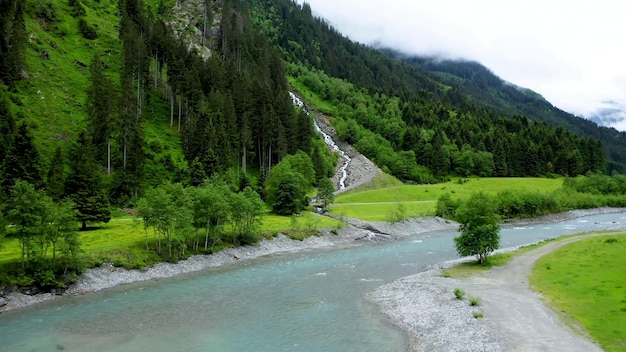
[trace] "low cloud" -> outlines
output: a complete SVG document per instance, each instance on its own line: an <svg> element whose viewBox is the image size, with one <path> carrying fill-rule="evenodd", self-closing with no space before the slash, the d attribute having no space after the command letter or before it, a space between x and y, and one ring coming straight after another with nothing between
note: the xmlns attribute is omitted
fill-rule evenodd
<svg viewBox="0 0 626 352"><path fill-rule="evenodd" d="M626 11L626 2L603 0L591 1L537 0L515 1L486 0L468 1L454 0L434 1L390 0L385 2L369 0L308 0L314 14L325 19L351 39L367 44L378 42L411 54L461 58L480 62L505 80L538 92L556 106L580 116L587 116L602 109L602 102L608 100L618 101L626 96L626 51L621 48L622 37L626 30L626 22L622 19Z"/></svg>

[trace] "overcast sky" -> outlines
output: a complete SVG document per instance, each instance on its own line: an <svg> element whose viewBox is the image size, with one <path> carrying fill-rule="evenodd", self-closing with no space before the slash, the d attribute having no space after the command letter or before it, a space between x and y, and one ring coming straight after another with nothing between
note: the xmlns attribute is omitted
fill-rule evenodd
<svg viewBox="0 0 626 352"><path fill-rule="evenodd" d="M536 91L557 107L580 116L591 117L603 109L611 117L623 121L611 124L619 130L626 130L626 1L594 0L541 0L509 1L495 0L307 0L316 16L324 18L347 37L365 44L377 42L413 54L434 55L478 61L502 78L515 84Z"/></svg>

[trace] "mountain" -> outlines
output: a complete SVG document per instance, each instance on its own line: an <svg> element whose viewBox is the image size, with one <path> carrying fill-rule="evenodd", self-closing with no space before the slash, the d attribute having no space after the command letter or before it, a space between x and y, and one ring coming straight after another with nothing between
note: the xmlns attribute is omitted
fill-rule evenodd
<svg viewBox="0 0 626 352"><path fill-rule="evenodd" d="M502 80L477 62L441 60L435 58L411 56L384 47L384 43L372 47L352 42L327 23L324 19L314 17L308 4L299 5L280 0L249 0L253 9L253 14L272 42L280 46L286 61L297 62L321 70L331 76L343 79L370 91L391 95L423 94L434 100L449 102L457 108L467 104L486 109L497 115L512 117L522 116L538 122L542 122L571 131L580 136L596 138L601 141L609 159L608 171L618 170L623 173L626 162L626 134L611 128L598 126L595 122L574 116L555 107L538 94L528 89L518 87Z"/></svg>
<svg viewBox="0 0 626 352"><path fill-rule="evenodd" d="M470 102L501 114L512 116L517 115L526 116L535 121L546 122L555 126L560 126L582 136L591 136L602 141L610 160L620 164L626 163L626 134L605 125L623 121L626 116L623 107L616 106L616 102L607 102L607 107L600 110L589 119L579 117L561 110L550 103L539 94L529 89L520 87L503 80L481 64L473 61L453 60L408 55L386 48L381 50L392 57L399 59L413 66L427 70L438 76L441 81L459 90L470 99Z"/></svg>
<svg viewBox="0 0 626 352"><path fill-rule="evenodd" d="M145 190L167 181L196 185L213 175L228 179L234 189L250 184L261 193L269 170L286 156L302 150L323 166L332 156L322 152L324 144L315 137L309 117L295 110L287 93L293 89L327 116L341 137L386 170L407 182L435 182L454 176L507 176L574 175L607 171L605 149L619 153L610 155L609 171L623 169L623 162L615 156L626 152L623 136L607 134L615 140L607 142L602 129L597 135L571 132L577 123L558 121L558 110L552 112L550 124L527 119L529 113L549 106L533 94L502 83L475 65L455 73L406 62L383 51L350 41L324 21L313 16L309 5L286 0L25 0L0 0L0 104L1 156L0 179L9 186L15 176L6 160L29 162L34 178L48 185L56 169L59 182L72 170L63 157L75 149L79 134L86 130L94 149L94 162L101 171L110 200L119 206L132 205ZM35 144L40 158L22 158L11 145L18 139ZM497 98L487 93L498 90Z"/></svg>

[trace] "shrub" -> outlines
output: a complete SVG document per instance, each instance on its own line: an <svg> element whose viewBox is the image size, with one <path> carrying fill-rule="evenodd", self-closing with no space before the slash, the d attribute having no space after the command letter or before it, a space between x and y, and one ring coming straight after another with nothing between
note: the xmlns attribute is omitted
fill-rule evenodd
<svg viewBox="0 0 626 352"><path fill-rule="evenodd" d="M473 313L473 317L477 319L485 317L484 316L484 314L482 312L474 311Z"/></svg>
<svg viewBox="0 0 626 352"><path fill-rule="evenodd" d="M457 299L462 301L465 295L465 291L464 290L459 288L455 288L454 290L454 294Z"/></svg>
<svg viewBox="0 0 626 352"><path fill-rule="evenodd" d="M82 4L78 1L74 1L74 4L69 6L73 6L72 7L71 13L72 17L76 18L87 15L86 14L86 11Z"/></svg>
<svg viewBox="0 0 626 352"><path fill-rule="evenodd" d="M476 306L480 305L481 299L481 298L477 296L474 296L469 298L469 302L470 306Z"/></svg>
<svg viewBox="0 0 626 352"><path fill-rule="evenodd" d="M79 31L80 31L84 38L91 40L95 39L99 36L98 35L94 27L89 24L84 18L81 18L78 23L79 27Z"/></svg>

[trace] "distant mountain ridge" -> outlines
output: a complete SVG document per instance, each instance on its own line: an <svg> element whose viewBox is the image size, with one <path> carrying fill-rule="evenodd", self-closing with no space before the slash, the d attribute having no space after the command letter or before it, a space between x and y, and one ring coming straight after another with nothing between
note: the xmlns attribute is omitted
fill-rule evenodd
<svg viewBox="0 0 626 352"><path fill-rule="evenodd" d="M602 141L610 160L620 163L626 163L626 157L623 153L623 148L626 148L626 134L606 125L617 123L626 119L626 113L622 108L611 104L587 119L573 115L554 106L542 96L530 89L521 87L500 78L485 66L475 61L446 59L425 56L409 55L390 48L380 47L381 51L393 58L398 59L415 67L429 71L438 77L440 81L453 87L453 94L465 95L470 102L498 113L510 116L517 115L525 116L535 121L544 122L570 130L581 136L591 136Z"/></svg>

